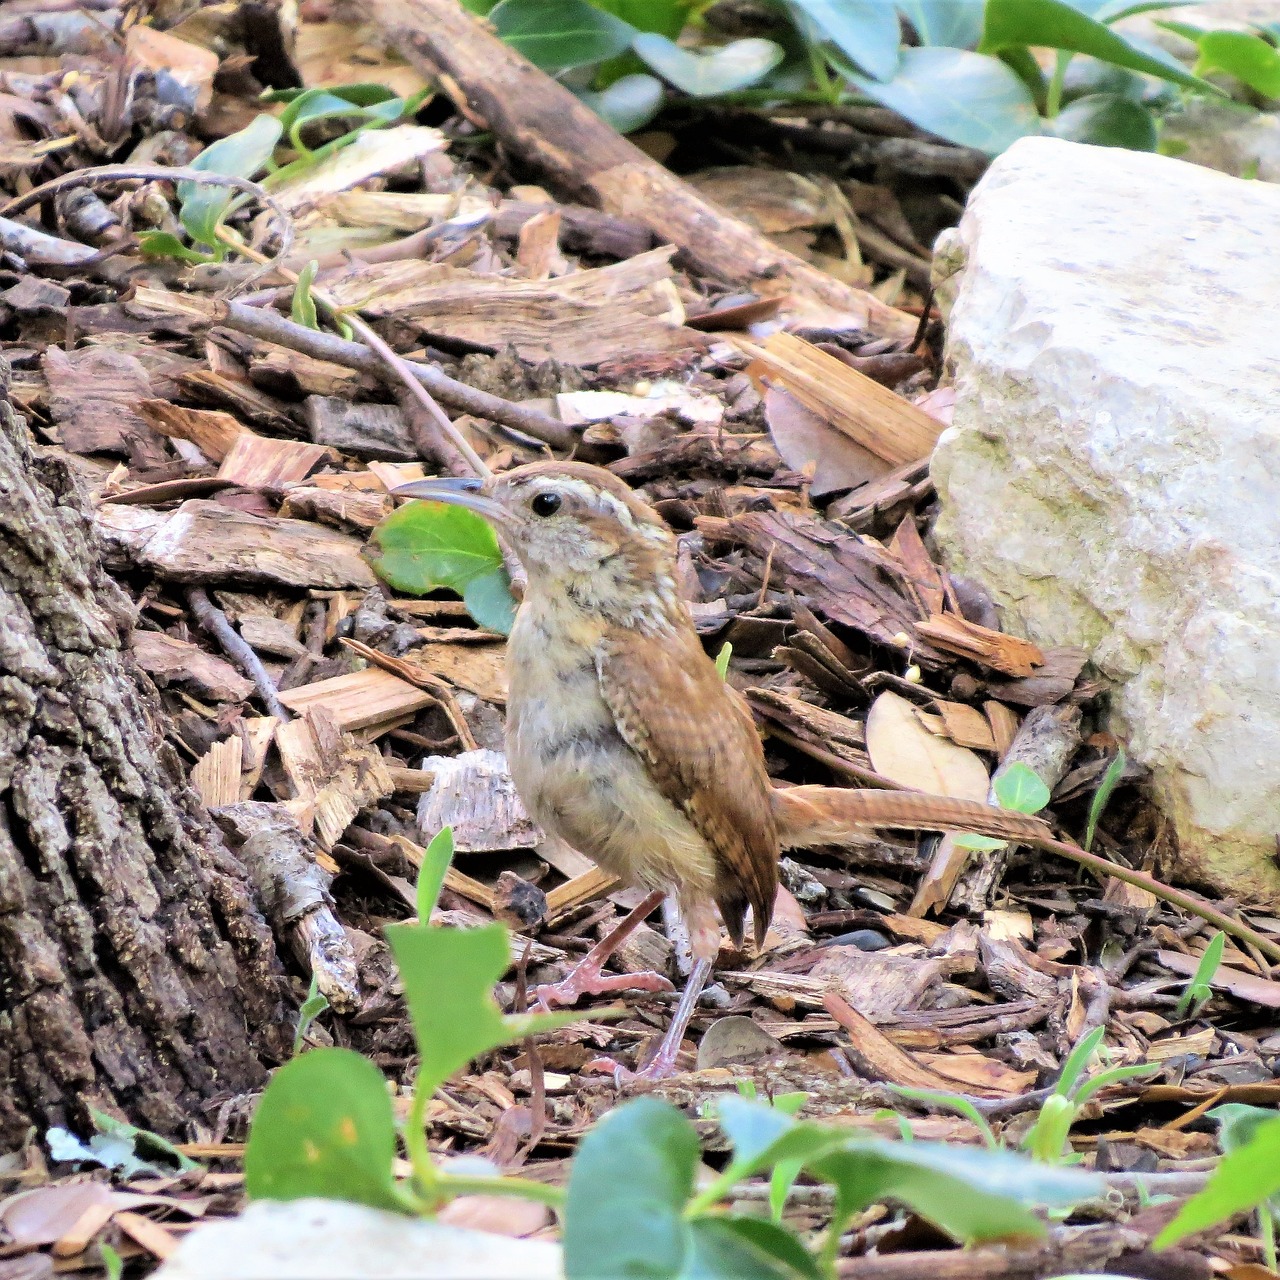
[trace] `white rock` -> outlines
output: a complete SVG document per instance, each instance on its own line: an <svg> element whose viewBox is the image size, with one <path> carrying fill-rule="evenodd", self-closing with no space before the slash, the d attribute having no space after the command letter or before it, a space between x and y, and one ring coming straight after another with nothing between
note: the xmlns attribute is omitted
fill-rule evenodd
<svg viewBox="0 0 1280 1280"><path fill-rule="evenodd" d="M947 284L954 296L948 344L957 390L954 425L940 440L932 468L943 507L937 537L950 567L983 580L1003 607L1006 625L1044 644L1084 645L1101 673L1116 682L1112 714L1134 757L1149 766L1180 841L1184 872L1226 891L1280 901L1275 839L1280 826L1280 253L1280 190L1162 157L1028 137L994 162L938 263L964 259L963 272Z"/></svg>
<svg viewBox="0 0 1280 1280"><path fill-rule="evenodd" d="M237 1218L197 1226L155 1274L155 1280L564 1280L560 1245L548 1242L513 1238L459 1228L337 1201L310 1199L286 1202L255 1201Z"/></svg>

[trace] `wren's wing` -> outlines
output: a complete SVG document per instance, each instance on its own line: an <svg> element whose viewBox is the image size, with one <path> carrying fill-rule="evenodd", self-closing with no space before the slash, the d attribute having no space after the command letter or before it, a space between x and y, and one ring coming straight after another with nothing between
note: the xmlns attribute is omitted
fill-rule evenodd
<svg viewBox="0 0 1280 1280"><path fill-rule="evenodd" d="M713 851L717 870L717 903L734 943L741 943L746 905L751 905L757 946L762 943L771 917L778 884L778 851L771 792L760 741L748 708L734 689L724 682L691 627L680 628L675 636L641 635L619 627L607 634L598 665L601 691L623 739L642 760L659 791L686 816Z"/></svg>

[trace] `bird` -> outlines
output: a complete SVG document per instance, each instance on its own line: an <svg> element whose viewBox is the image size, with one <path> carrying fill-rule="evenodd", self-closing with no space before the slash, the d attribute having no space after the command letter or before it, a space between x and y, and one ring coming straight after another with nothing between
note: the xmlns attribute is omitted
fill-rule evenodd
<svg viewBox="0 0 1280 1280"><path fill-rule="evenodd" d="M608 955L669 895L674 897L689 934L694 967L660 1048L640 1074L653 1080L674 1073L684 1033L719 950L722 922L735 946L743 947L748 912L757 949L763 946L777 896L781 850L846 841L873 828L960 830L1010 840L1048 835L1041 819L973 802L904 791L775 784L766 770L762 739L745 698L726 681L705 651L676 583L676 537L657 512L622 480L605 469L575 461L539 461L481 479L442 476L396 487L394 495L461 506L487 519L528 578L506 646L508 693L505 741L510 772L523 803L537 822L625 883L650 892L561 982L538 988L539 1007L572 1004L581 996L625 989L673 990L661 974L603 974Z"/></svg>

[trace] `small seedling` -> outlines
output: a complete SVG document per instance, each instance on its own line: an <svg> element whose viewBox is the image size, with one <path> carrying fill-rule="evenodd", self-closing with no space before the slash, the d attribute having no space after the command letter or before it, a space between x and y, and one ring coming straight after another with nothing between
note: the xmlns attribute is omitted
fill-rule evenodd
<svg viewBox="0 0 1280 1280"><path fill-rule="evenodd" d="M1119 749L1104 774L1091 802L1087 822L1084 846L1086 851L1091 850L1099 822L1113 793L1120 781L1126 765L1126 757L1123 749Z"/></svg>
<svg viewBox="0 0 1280 1280"><path fill-rule="evenodd" d="M1224 933L1218 932L1210 940L1201 956L1194 975L1184 990L1175 1009L1175 1017L1178 1021L1197 1017L1200 1011L1212 996L1212 983L1223 959L1226 937Z"/></svg>

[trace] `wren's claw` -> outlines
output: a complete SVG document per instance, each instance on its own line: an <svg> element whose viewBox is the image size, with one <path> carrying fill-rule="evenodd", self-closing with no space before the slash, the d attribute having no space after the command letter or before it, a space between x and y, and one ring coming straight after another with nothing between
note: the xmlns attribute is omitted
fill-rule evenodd
<svg viewBox="0 0 1280 1280"><path fill-rule="evenodd" d="M590 1060L581 1067L582 1075L605 1074L612 1075L616 1087L632 1082L641 1080L654 1081L666 1079L682 1073L674 1057L665 1053L660 1049L649 1063L638 1071L633 1071L608 1056L601 1056Z"/></svg>
<svg viewBox="0 0 1280 1280"><path fill-rule="evenodd" d="M675 989L669 980L655 972L646 971L627 974L605 975L598 965L579 964L561 982L537 987L533 993L537 1006L544 1011L573 1005L584 995L607 994L620 991L669 992Z"/></svg>

